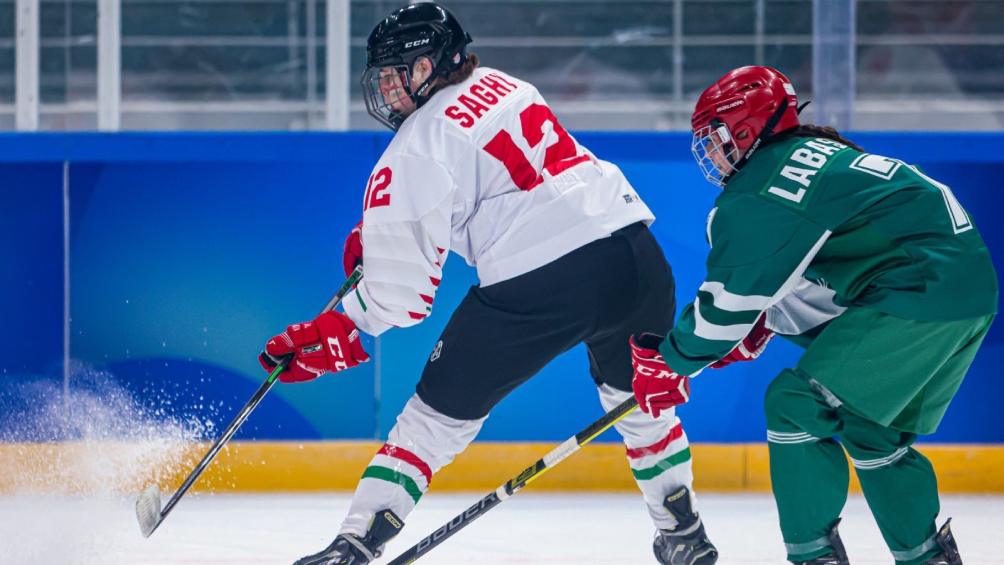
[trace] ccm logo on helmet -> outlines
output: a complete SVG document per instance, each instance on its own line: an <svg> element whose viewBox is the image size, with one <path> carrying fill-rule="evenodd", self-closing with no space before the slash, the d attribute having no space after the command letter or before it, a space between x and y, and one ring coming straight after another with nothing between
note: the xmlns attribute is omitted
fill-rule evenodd
<svg viewBox="0 0 1004 565"><path fill-rule="evenodd" d="M405 43L404 48L407 49L414 47L417 47L423 45L429 44L431 40L430 38L423 39Z"/></svg>
<svg viewBox="0 0 1004 565"><path fill-rule="evenodd" d="M738 99L723 105L716 108L715 112L719 113L733 109L744 104L744 99Z"/></svg>

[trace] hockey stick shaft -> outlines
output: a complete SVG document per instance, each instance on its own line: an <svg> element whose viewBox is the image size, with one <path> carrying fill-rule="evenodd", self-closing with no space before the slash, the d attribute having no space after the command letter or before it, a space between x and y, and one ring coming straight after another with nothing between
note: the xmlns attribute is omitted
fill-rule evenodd
<svg viewBox="0 0 1004 565"><path fill-rule="evenodd" d="M160 512L158 519L146 535L151 535L219 453L262 400L275 383L279 375L286 367L292 357L287 357L279 362L268 377L199 462ZM334 308L351 289L358 283L362 276L362 267L358 266L351 274L339 290L329 301L321 312L326 312Z"/></svg>
<svg viewBox="0 0 1004 565"><path fill-rule="evenodd" d="M636 399L632 396L581 431L561 444L494 491L486 496L428 536L391 561L387 565L406 565L414 562L460 530L517 492L574 453L632 412L638 405Z"/></svg>

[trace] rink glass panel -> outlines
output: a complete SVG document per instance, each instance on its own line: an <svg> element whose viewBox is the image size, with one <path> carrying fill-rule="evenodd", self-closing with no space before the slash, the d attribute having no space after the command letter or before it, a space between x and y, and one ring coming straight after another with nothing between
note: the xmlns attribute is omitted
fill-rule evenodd
<svg viewBox="0 0 1004 565"><path fill-rule="evenodd" d="M858 95L855 127L862 129L1001 130L1004 125L1004 52L1001 48L1004 26L1004 2L997 0L965 0L946 2L935 0L859 0L857 8L857 73Z"/></svg>
<svg viewBox="0 0 1004 565"><path fill-rule="evenodd" d="M40 103L39 130L92 130L97 128L96 108L97 102L97 3L78 0L40 0L39 99Z"/></svg>
<svg viewBox="0 0 1004 565"><path fill-rule="evenodd" d="M324 2L313 1L250 0L235 2L224 0L122 0L122 129L308 129L315 120L323 123L322 109L323 41Z"/></svg>
<svg viewBox="0 0 1004 565"><path fill-rule="evenodd" d="M593 0L516 0L512 1L456 0L447 3L475 38L471 47L485 63L537 84L568 128L686 130L694 99L704 87L734 65L772 64L792 76L803 98L812 97L812 0L632 0L616 2ZM121 128L128 130L297 130L325 128L327 2L319 0L121 0ZM859 0L856 10L857 129L1000 130L1004 104L1004 56L1000 47L1004 0ZM80 0L41 0L41 129L86 130L97 128L97 4ZM348 42L351 54L349 128L378 130L381 126L366 116L357 82L365 60L365 39L375 23L402 3L397 1L355 0L350 2L350 36L331 39ZM13 129L13 17L0 19L0 128ZM0 9L13 15L13 0L3 0Z"/></svg>
<svg viewBox="0 0 1004 565"><path fill-rule="evenodd" d="M0 4L0 130L11 130L15 128L14 113L15 91L15 62L16 58L15 51L15 0L2 0Z"/></svg>

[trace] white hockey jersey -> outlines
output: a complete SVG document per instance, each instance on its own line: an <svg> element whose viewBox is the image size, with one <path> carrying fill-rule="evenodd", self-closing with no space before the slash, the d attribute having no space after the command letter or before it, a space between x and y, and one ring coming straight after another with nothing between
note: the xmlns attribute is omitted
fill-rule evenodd
<svg viewBox="0 0 1004 565"><path fill-rule="evenodd" d="M376 336L391 327L411 326L423 320L430 312L447 255L451 249L477 268L481 286L488 286L533 270L633 222L654 222L654 216L615 165L599 160L583 147L561 126L534 86L496 70L481 67L465 82L441 89L405 121L374 168L365 191L362 235L364 274L361 284L343 300L344 311L362 331Z"/></svg>

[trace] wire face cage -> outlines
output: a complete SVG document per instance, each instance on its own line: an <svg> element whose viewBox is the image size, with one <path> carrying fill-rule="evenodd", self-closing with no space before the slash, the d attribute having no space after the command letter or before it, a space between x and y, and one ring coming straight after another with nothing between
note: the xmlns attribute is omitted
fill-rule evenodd
<svg viewBox="0 0 1004 565"><path fill-rule="evenodd" d="M365 105L368 113L375 119L382 124L393 130L397 130L411 111L417 106L411 88L411 71L407 65L395 65L397 66L374 67L369 68L365 71L361 80Z"/></svg>
<svg viewBox="0 0 1004 565"><path fill-rule="evenodd" d="M714 185L722 187L726 179L736 171L734 165L740 157L738 150L726 125L713 120L708 124L694 132L691 146L691 150L695 159L705 178Z"/></svg>

